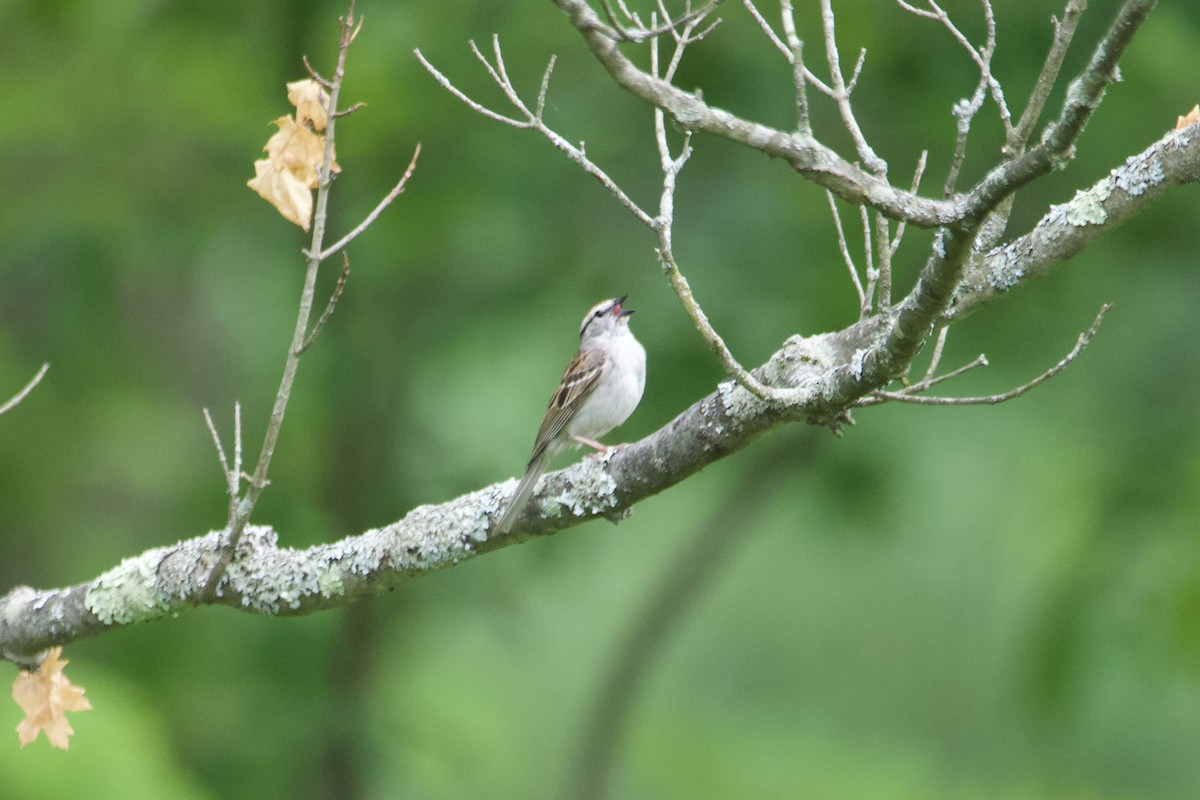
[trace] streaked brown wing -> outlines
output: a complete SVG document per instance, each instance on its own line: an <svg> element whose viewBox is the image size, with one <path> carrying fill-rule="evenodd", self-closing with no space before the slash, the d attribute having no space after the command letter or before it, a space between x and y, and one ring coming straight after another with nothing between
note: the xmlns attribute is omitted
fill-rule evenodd
<svg viewBox="0 0 1200 800"><path fill-rule="evenodd" d="M605 363L605 354L599 350L588 350L578 353L565 371L559 387L551 399L546 414L538 431L531 460L537 456L563 429L576 413L579 407L596 388Z"/></svg>

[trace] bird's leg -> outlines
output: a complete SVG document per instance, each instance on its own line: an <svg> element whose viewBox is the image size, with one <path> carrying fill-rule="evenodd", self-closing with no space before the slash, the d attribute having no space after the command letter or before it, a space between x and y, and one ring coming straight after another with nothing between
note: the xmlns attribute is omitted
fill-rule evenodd
<svg viewBox="0 0 1200 800"><path fill-rule="evenodd" d="M597 440L578 435L573 435L572 439L578 443L595 449L600 453L606 453L610 448Z"/></svg>

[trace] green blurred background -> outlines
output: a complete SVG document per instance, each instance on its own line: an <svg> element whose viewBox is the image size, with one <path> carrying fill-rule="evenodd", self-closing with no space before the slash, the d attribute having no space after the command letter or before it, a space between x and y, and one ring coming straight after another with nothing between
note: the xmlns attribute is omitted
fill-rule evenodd
<svg viewBox="0 0 1200 800"><path fill-rule="evenodd" d="M86 687L96 711L76 715L70 752L0 745L0 798L518 798L570 796L598 704L622 723L599 738L612 748L611 793L620 798L1186 798L1200 796L1200 383L1196 190L1185 187L1054 275L956 326L946 349L950 367L986 352L993 366L957 381L953 393L999 393L1057 362L1106 300L1117 305L1090 350L1059 378L1000 408L886 407L861 411L843 439L798 426L780 431L637 508L618 528L602 521L489 555L350 608L282 621L209 608L68 646L71 678ZM221 527L226 509L221 474L200 411L207 406L228 438L234 400L243 403L248 453L257 454L294 317L305 238L244 185L305 53L324 71L333 63L337 2L0 2L0 175L0 395L10 396L47 360L53 365L41 387L0 422L0 588L79 583L144 549ZM536 136L483 120L439 89L410 54L416 46L474 97L504 108L465 44L500 33L510 74L533 98L546 58L559 54L546 115L649 209L658 203L649 109L613 87L551 3L361 2L366 26L351 53L343 99L369 105L340 126L333 232L354 226L400 175L418 141L425 147L409 190L350 251L354 271L335 317L302 365L267 491L255 516L294 547L338 539L519 472L548 394L572 350L578 317L597 299L627 292L650 359L646 399L612 441L647 435L711 389L722 376L657 270L651 235L598 186ZM857 314L823 193L762 156L701 136L678 191L677 254L712 319L745 364L760 364L788 335L841 328ZM973 89L972 67L944 32L881 2L837 5L845 62L869 49L857 101L863 128L902 184L923 147L931 150L927 192L939 192L954 134L950 106ZM1155 140L1198 100L1199 20L1190 2L1164 1L1135 41L1073 164L1018 200L1015 233ZM717 104L784 126L793 116L787 68L732 1L720 30L685 58L680 82ZM1045 54L1055 2L1001 2L997 72L1018 111ZM965 176L977 178L993 162L1000 132L990 105L978 120ZM1097 1L1085 17L1066 69L1076 72L1118 4ZM637 655L625 705L598 694L627 650ZM914 230L897 258L902 287L922 262L930 236ZM832 108L815 100L818 133L849 153ZM801 3L809 63L824 75L814 11ZM976 2L945 4L976 41L983 27Z"/></svg>

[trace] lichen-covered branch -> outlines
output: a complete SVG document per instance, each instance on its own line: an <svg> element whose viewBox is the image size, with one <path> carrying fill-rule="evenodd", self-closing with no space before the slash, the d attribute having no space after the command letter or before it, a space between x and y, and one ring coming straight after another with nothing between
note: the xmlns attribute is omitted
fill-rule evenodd
<svg viewBox="0 0 1200 800"><path fill-rule="evenodd" d="M1083 250L1102 235L1120 226L1155 203L1169 187L1200 182L1200 125L1193 125L1178 131L1172 131L1144 151L1129 158L1107 176L1062 205L1056 205L1027 233L984 254L976 254L967 266L945 317L948 321L961 319L998 295L1045 275Z"/></svg>
<svg viewBox="0 0 1200 800"><path fill-rule="evenodd" d="M802 420L835 425L864 398L888 398L877 392L905 370L930 333L1067 261L1100 236L1156 202L1170 187L1200 181L1200 124L1167 135L1066 204L1055 207L1026 235L980 252L978 232L1013 192L1065 160L1114 73L1117 59L1153 4L1152 0L1127 0L1082 73L1072 82L1063 111L1037 144L1001 165L967 195L952 202L926 201L841 161L819 181L840 196L920 224L942 225L923 272L898 306L890 307L881 286L878 312L836 332L807 337L791 336L767 362L749 373L758 384L787 394L787 403L760 396L729 379L646 439L546 476L516 533L492 535L492 522L511 491L513 481L494 484L442 504L417 507L401 520L339 541L302 550L279 547L273 529L248 524L218 582L205 589L223 555L221 531L141 553L92 580L66 588L41 591L19 586L0 599L0 655L25 664L46 648L204 604L220 604L264 614L304 614L389 590L400 582L534 536L554 534L599 515L617 520L643 498L671 487L778 426ZM690 131L703 128L680 119L692 113L712 128L732 124L751 146L778 136L804 151L806 170L832 155L809 148L809 137L757 129L690 96L680 97L670 83L635 68L613 47L608 28L581 0L554 0L571 17L599 58L633 85L662 97L664 108ZM886 227L877 231L876 254L893 252ZM544 91L522 125L540 118ZM681 159L663 147L664 171ZM939 380L930 369L927 386Z"/></svg>
<svg viewBox="0 0 1200 800"><path fill-rule="evenodd" d="M30 663L47 647L97 635L130 624L152 620L199 605L224 605L263 615L307 614L388 590L406 578L421 575L533 536L552 534L598 516L620 517L635 502L672 486L713 461L746 446L760 433L787 420L729 381L650 437L613 451L604 460L588 459L546 477L519 534L489 535L489 530L512 489L512 480L495 484L438 505L419 506L398 522L332 543L301 550L279 547L275 530L248 524L215 593L206 591L206 582L223 553L222 532L213 532L131 557L95 579L66 588L42 591L20 586L0 599L0 655L19 663ZM833 363L827 348L812 348L810 357L783 356L770 368L780 381L805 373L812 382ZM799 341L785 349L790 353L807 353L811 348Z"/></svg>
<svg viewBox="0 0 1200 800"><path fill-rule="evenodd" d="M898 305L877 342L866 351L855 374L843 376L841 380L876 389L904 373L925 342L935 323L945 314L975 249L976 239L984 222L997 207L1021 188L1067 160L1092 113L1098 107L1106 87L1117 78L1117 62L1154 5L1154 0L1126 0L1108 32L1100 39L1086 68L1071 82L1060 118L1049 127L1041 142L1021 156L992 171L967 197L963 216L940 229L931 252L913 288ZM838 387L833 394L855 393L852 387Z"/></svg>

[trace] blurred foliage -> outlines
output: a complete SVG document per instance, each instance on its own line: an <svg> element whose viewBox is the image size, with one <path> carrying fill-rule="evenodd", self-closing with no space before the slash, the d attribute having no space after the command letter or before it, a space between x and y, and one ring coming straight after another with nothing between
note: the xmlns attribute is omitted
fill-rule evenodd
<svg viewBox="0 0 1200 800"><path fill-rule="evenodd" d="M86 687L96 711L77 715L70 753L0 746L0 796L73 798L548 797L566 786L598 687L662 576L714 518L747 470L786 472L769 502L747 508L719 572L692 594L627 715L612 778L614 797L1044 798L1172 798L1200 796L1200 377L1195 189L1182 189L1057 273L957 325L946 348L949 366L986 352L992 364L952 386L959 393L1005 391L1057 361L1106 300L1117 304L1090 350L1062 375L1023 399L995 408L883 407L862 412L843 438L788 429L645 503L619 528L598 522L424 578L385 598L309 618L274 620L209 608L67 647L72 680ZM331 2L0 2L0 65L7 105L0 123L0 393L6 397L49 360L47 380L0 424L0 580L55 587L89 579L132 553L221 526L226 508L221 478L200 410L209 407L228 438L234 400L243 403L248 454L256 454L287 346L300 281L302 236L244 185L273 118L287 111L283 82L302 76L301 53L330 68L341 6ZM344 98L369 104L340 126L333 231L352 227L398 177L418 140L425 148L411 188L351 250L353 274L336 316L303 362L268 489L256 515L295 547L339 538L520 471L547 394L572 351L577 317L598 298L628 292L651 361L647 395L619 438L643 437L711 389L721 374L656 269L651 237L599 187L535 136L485 121L442 92L410 55L416 46L478 100L501 101L465 45L500 33L510 73L533 96L548 56L559 54L546 114L646 206L658 202L649 109L615 89L550 3L360 3L366 25L350 56ZM712 318L744 363L758 364L789 335L843 327L856 315L823 193L762 156L700 136L678 195L677 255ZM926 192L939 192L954 134L950 106L974 87L971 64L944 32L885 3L838 3L844 62L869 49L856 98L861 123L901 184L923 148L931 150ZM1072 164L1023 195L1011 226L1016 233L1158 137L1195 102L1199 22L1190 3L1164 1L1138 36ZM685 59L681 83L734 110L787 126L792 110L787 69L735 3L724 5L725 24ZM999 4L997 72L1018 109L1045 57L1054 3L1008 0ZM979 177L993 162L1000 132L989 105L977 123L964 178ZM1098 1L1085 17L1066 69L1077 71L1117 4ZM900 285L921 264L929 235L913 230L899 257ZM814 4L799 4L810 64L823 73ZM815 100L819 135L848 153L833 108ZM983 31L977 2L944 4L974 39Z"/></svg>

